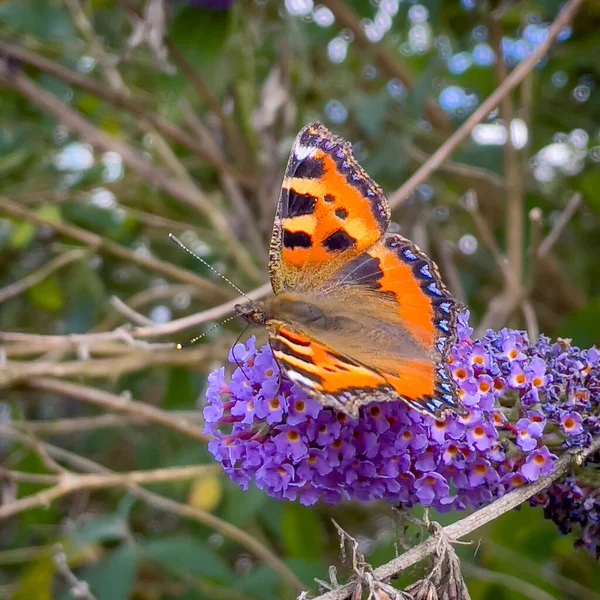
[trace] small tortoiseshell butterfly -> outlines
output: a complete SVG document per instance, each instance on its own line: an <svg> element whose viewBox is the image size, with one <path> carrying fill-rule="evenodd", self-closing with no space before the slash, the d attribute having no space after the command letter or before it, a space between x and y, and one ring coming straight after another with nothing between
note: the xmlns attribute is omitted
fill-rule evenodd
<svg viewBox="0 0 600 600"><path fill-rule="evenodd" d="M445 409L462 412L456 386L448 373L447 356L456 339L456 321L460 306L441 281L438 268L415 244L401 236L387 231L390 223L390 209L381 189L365 172L353 157L350 144L330 132L321 123L312 123L302 129L295 140L286 170L276 214L270 248L269 270L274 296L261 303L248 303L236 306L236 313L250 323L266 326L273 354L286 376L324 405L356 417L361 406L373 401L402 401L416 410L439 418Z"/></svg>

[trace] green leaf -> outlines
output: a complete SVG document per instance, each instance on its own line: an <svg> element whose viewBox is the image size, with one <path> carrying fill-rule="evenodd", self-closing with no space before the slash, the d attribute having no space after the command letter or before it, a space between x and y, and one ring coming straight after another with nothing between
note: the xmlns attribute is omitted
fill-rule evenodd
<svg viewBox="0 0 600 600"><path fill-rule="evenodd" d="M276 598L276 588L280 581L280 577L268 566L259 564L252 568L249 573L241 577L235 579L232 583L234 587L243 593L255 595L260 598Z"/></svg>
<svg viewBox="0 0 600 600"><path fill-rule="evenodd" d="M195 405L195 400L199 391L198 384L194 379L190 370L180 367L172 367L168 372L167 386L160 406L166 409L181 409L188 408L193 409Z"/></svg>
<svg viewBox="0 0 600 600"><path fill-rule="evenodd" d="M41 40L54 40L64 43L75 37L72 22L64 5L50 0L8 0L0 3L0 22L13 29L27 33Z"/></svg>
<svg viewBox="0 0 600 600"><path fill-rule="evenodd" d="M375 94L366 94L354 93L350 99L350 104L357 122L365 133L370 137L375 138L380 135L388 106L390 102L390 96L386 88Z"/></svg>
<svg viewBox="0 0 600 600"><path fill-rule="evenodd" d="M327 568L324 563L317 560L317 555L321 556L322 552L313 552L313 561L305 558L296 558L286 559L285 563L304 584L308 587L315 587L314 577L324 580L327 580ZM317 551L317 548L312 549Z"/></svg>
<svg viewBox="0 0 600 600"><path fill-rule="evenodd" d="M12 600L48 600L52 600L52 581L55 570L55 566L51 556L48 556L24 568L20 575L19 581L16 588L11 595Z"/></svg>
<svg viewBox="0 0 600 600"><path fill-rule="evenodd" d="M600 320L598 316L600 313L600 294L591 299L586 306L578 311L571 314L561 322L558 328L558 335L565 338L572 338L574 344L585 348L600 343Z"/></svg>
<svg viewBox="0 0 600 600"><path fill-rule="evenodd" d="M179 50L185 54L187 58L195 68L211 63L220 53L227 39L229 16L227 11L216 11L198 6L188 6L180 10L171 23L170 28L170 36L176 44Z"/></svg>
<svg viewBox="0 0 600 600"><path fill-rule="evenodd" d="M90 568L84 570L80 578L87 582L96 600L128 600L135 580L138 558L136 547L130 544L126 544L119 547L106 558Z"/></svg>
<svg viewBox="0 0 600 600"><path fill-rule="evenodd" d="M145 542L140 547L145 558L157 563L167 570L179 574L191 574L228 581L233 577L233 572L227 564L199 541L187 535L167 537Z"/></svg>
<svg viewBox="0 0 600 600"><path fill-rule="evenodd" d="M126 522L119 514L103 514L91 518L78 527L74 534L73 539L76 548L90 544L108 541L124 539L128 532L128 527Z"/></svg>
<svg viewBox="0 0 600 600"><path fill-rule="evenodd" d="M100 207L86 202L72 202L65 206L65 212L66 218L87 229L103 234L108 234L113 236L121 230L123 219L120 213L113 209ZM88 169L87 172L96 171L96 175L100 175L103 167L93 167L92 169Z"/></svg>
<svg viewBox="0 0 600 600"><path fill-rule="evenodd" d="M263 507L268 501L268 497L261 491L252 486L246 491L242 490L237 484L227 480L225 484L226 497L223 503L222 518L234 525L239 527L243 527L250 521L256 517Z"/></svg>
<svg viewBox="0 0 600 600"><path fill-rule="evenodd" d="M584 195L585 201L595 208L596 210L600 211L600 196L597 191L600 189L600 173L598 170L594 170L581 175L579 179L579 186Z"/></svg>
<svg viewBox="0 0 600 600"><path fill-rule="evenodd" d="M46 278L28 289L27 295L31 303L37 308L48 311L57 311L62 309L64 305L64 297L61 288L54 277L47 277Z"/></svg>
<svg viewBox="0 0 600 600"><path fill-rule="evenodd" d="M51 224L60 224L62 221L62 214L60 209L58 206L51 204L45 204L35 211L37 215Z"/></svg>
<svg viewBox="0 0 600 600"><path fill-rule="evenodd" d="M0 154L0 175L5 176L9 174L12 171L22 166L25 161L30 157L30 152L28 148L18 148L11 152Z"/></svg>
<svg viewBox="0 0 600 600"><path fill-rule="evenodd" d="M311 559L321 556L323 547L323 533L321 525L314 509L308 508L295 503L287 503L283 509L282 520L282 541L286 550L287 555L293 557Z"/></svg>
<svg viewBox="0 0 600 600"><path fill-rule="evenodd" d="M27 222L19 222L14 225L11 232L9 244L12 249L19 249L26 248L31 243L35 236L36 230L35 226Z"/></svg>

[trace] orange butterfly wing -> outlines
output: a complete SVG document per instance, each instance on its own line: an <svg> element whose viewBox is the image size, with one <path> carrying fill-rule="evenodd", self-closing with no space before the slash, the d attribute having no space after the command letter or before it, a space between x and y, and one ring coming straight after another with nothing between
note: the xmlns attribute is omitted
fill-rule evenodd
<svg viewBox="0 0 600 600"><path fill-rule="evenodd" d="M388 204L380 188L371 180L354 159L349 143L330 133L322 124L314 123L304 127L297 136L288 161L277 210L271 242L269 268L274 294L292 290L303 290L314 287L315 278L321 282L340 265L374 244L387 230L390 217Z"/></svg>
<svg viewBox="0 0 600 600"><path fill-rule="evenodd" d="M435 264L410 241L398 235L386 233L389 223L389 207L380 189L361 168L351 154L351 146L319 124L310 124L300 131L293 146L282 188L270 250L270 273L275 296L270 303L267 325L274 354L285 373L319 401L353 415L368 401L402 400L417 410L437 416L445 408L461 411L456 388L448 374L447 355L456 339L456 318L460 307L443 284Z"/></svg>

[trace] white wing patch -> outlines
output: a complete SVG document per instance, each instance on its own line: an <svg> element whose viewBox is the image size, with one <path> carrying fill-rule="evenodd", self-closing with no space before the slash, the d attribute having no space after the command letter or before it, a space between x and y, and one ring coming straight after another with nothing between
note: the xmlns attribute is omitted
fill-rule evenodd
<svg viewBox="0 0 600 600"><path fill-rule="evenodd" d="M312 146L304 146L299 143L294 146L294 155L297 160L301 161L311 156L317 149L316 147Z"/></svg>
<svg viewBox="0 0 600 600"><path fill-rule="evenodd" d="M315 382L295 371L290 370L285 373L289 379L300 384L312 389L315 387Z"/></svg>

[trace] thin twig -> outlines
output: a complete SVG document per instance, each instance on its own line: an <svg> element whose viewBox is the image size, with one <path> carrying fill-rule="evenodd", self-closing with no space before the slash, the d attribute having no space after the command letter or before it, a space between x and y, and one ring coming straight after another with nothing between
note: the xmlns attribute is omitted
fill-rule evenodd
<svg viewBox="0 0 600 600"><path fill-rule="evenodd" d="M524 286L517 281L510 265L495 246L491 232L484 232L487 226L481 217L474 216L476 225L484 242L491 250L497 263L505 276L505 290L491 301L476 331L476 335L481 335L489 328L495 329L506 321L509 315L521 304L522 311L526 322L531 341L537 339L539 332L539 328L536 315L529 298L532 294L536 264L539 260L548 256L548 252L559 237L581 202L581 197L580 193L575 193L570 199L565 210L561 215L546 238L539 245L534 234L532 238L532 252L536 253L531 259L527 281ZM536 221L539 217L537 211L533 212L532 227L536 227Z"/></svg>
<svg viewBox="0 0 600 600"><path fill-rule="evenodd" d="M0 212L23 219L29 222L47 226L56 232L84 244L94 251L102 252L133 263L176 280L194 285L205 292L208 298L220 300L231 298L233 291L184 269L165 261L133 252L129 249L101 236L81 228L65 223L56 223L45 219L35 212L21 206L5 197L0 196Z"/></svg>
<svg viewBox="0 0 600 600"><path fill-rule="evenodd" d="M73 435L104 428L119 428L123 427L155 425L156 423L144 417L136 415L127 415L122 414L106 414L89 417L61 418L52 420L41 420L27 421L23 423L15 422L13 426L19 428L24 427L27 432L40 436ZM190 423L201 423L203 419L202 413L198 411L162 411L176 419L181 418Z"/></svg>
<svg viewBox="0 0 600 600"><path fill-rule="evenodd" d="M117 107L122 108L150 124L163 134L195 153L200 159L212 164L215 169L229 174L244 187L253 188L255 183L246 175L238 171L227 162L225 158L220 155L212 153L198 142L195 138L173 123L161 117L147 108L140 102L127 95L122 91L118 91L82 74L67 68L59 63L48 58L30 51L20 46L0 40L0 55L8 56L38 69L99 97Z"/></svg>
<svg viewBox="0 0 600 600"><path fill-rule="evenodd" d="M41 282L54 272L67 265L84 257L90 253L87 250L77 249L59 255L42 267L34 272L0 290L0 303L19 295L29 288Z"/></svg>
<svg viewBox="0 0 600 600"><path fill-rule="evenodd" d="M515 114L513 103L509 92L500 99L500 113L508 132L507 140L503 146L504 173L506 186L505 237L506 256L517 281L522 282L523 268L524 219L522 175L518 152L512 140L512 126ZM494 19L490 19L490 39L496 58L494 69L495 70L498 87L502 87L508 76L508 70L503 58L501 43L503 32L501 23Z"/></svg>
<svg viewBox="0 0 600 600"><path fill-rule="evenodd" d="M512 491L488 505L463 519L443 528L443 532L446 538L453 542L457 541L509 511L519 506L533 496L546 488L552 483L565 475L572 468L573 464L585 459L600 449L600 436L597 436L587 448L578 452L574 451L568 451L556 461L553 473L534 482L523 486ZM437 537L433 536L400 556L373 570L373 576L378 580L385 581L422 560L434 552L437 546ZM354 586L350 583L319 596L313 600L344 600L350 596Z"/></svg>
<svg viewBox="0 0 600 600"><path fill-rule="evenodd" d="M466 576L478 580L502 586L515 591L520 595L526 596L532 600L556 600L555 597L539 587L511 574L493 571L489 569L474 565L465 561L462 565L462 569Z"/></svg>
<svg viewBox="0 0 600 600"><path fill-rule="evenodd" d="M107 151L113 151L120 155L124 164L141 175L148 181L184 204L203 212L222 237L223 241L245 271L253 277L259 277L259 272L248 252L238 241L224 215L213 206L208 198L196 187L187 182L171 177L162 170L154 166L127 143L100 130L88 121L78 112L45 90L21 71L11 70L4 62L0 62L0 80L14 89L43 111L51 115L64 125L94 146Z"/></svg>
<svg viewBox="0 0 600 600"><path fill-rule="evenodd" d="M108 358L88 358L89 347L84 343L77 348L85 358L60 362L54 357L32 361L23 361L7 360L0 367L0 387L28 381L32 378L43 377L69 378L79 376L94 378L116 379L124 374L144 370L155 366L182 365L196 366L204 364L207 359L222 358L229 346L229 341L224 339L210 345L205 344L177 350L174 344L168 344L168 349L155 350L158 345L149 345L145 351L140 350ZM25 340L29 334L22 334ZM100 334L89 334L92 336Z"/></svg>
<svg viewBox="0 0 600 600"><path fill-rule="evenodd" d="M170 414L149 404L134 400L129 397L116 395L106 391L91 387L46 377L31 378L24 382L27 387L66 396L75 400L85 402L105 409L143 418L152 423L157 424L198 440L205 441L209 438L195 425L189 422L183 417Z"/></svg>
<svg viewBox="0 0 600 600"><path fill-rule="evenodd" d="M69 590L71 597L77 600L97 600L95 596L90 591L88 583L79 579L72 571L69 566L67 557L61 544L56 544L53 551L53 561L58 571L63 577L69 585Z"/></svg>
<svg viewBox="0 0 600 600"><path fill-rule="evenodd" d="M85 334L53 335L30 334L15 332L0 332L0 342L24 342L46 344L50 346L71 346L79 344L92 344L96 342L105 342L115 340L120 340L128 344L133 340L169 335L202 325L207 322L216 320L231 314L236 304L240 304L240 299L235 299L207 310L162 324L156 324L149 326L134 327L126 331L122 328L118 328L111 331ZM251 300L257 300L266 296L271 292L271 284L264 284L246 295Z"/></svg>
<svg viewBox="0 0 600 600"><path fill-rule="evenodd" d="M211 528L226 537L236 542L261 560L275 572L294 590L299 592L303 588L303 584L279 557L263 544L246 532L210 513L199 508L180 503L135 485L130 485L127 490L135 496L154 508L174 514L182 518L189 519ZM75 468L84 472L97 473L112 473L109 469L86 458L44 442L42 444L46 452L58 460L69 463ZM31 444L31 439L27 436L6 425L0 424L0 435L25 444L36 450L37 446Z"/></svg>
<svg viewBox="0 0 600 600"><path fill-rule="evenodd" d="M157 301L166 299L171 300L176 296L180 294L198 299L204 299L194 286L183 284L162 284L147 288L127 299L127 304L136 311L148 304ZM106 316L104 320L94 327L93 331L102 332L115 328L121 320L119 313L113 312Z"/></svg>
<svg viewBox="0 0 600 600"><path fill-rule="evenodd" d="M583 0L569 0L565 5L548 30L545 39L528 58L522 61L507 77L504 81L438 149L425 164L420 167L406 182L390 195L389 202L392 208L400 204L446 160L468 136L474 127L482 120L497 106L501 99L523 81L528 74L538 63L550 48L560 31L571 21L582 4Z"/></svg>
<svg viewBox="0 0 600 600"><path fill-rule="evenodd" d="M238 158L246 171L250 171L247 177L248 181L253 181L252 173L253 165L246 138L241 133L236 126L234 122L228 115L224 113L217 98L213 95L210 89L201 78L199 73L172 41L167 38L166 45L174 62L186 76L193 86L200 98L202 98L210 110L218 117L225 137L232 154ZM242 179L237 179L238 183L242 183Z"/></svg>
<svg viewBox="0 0 600 600"><path fill-rule="evenodd" d="M537 253L537 257L541 258L547 255L550 250L559 238L566 226L581 204L582 200L582 196L579 192L575 192L570 198L566 206L554 224L551 230L540 244Z"/></svg>
<svg viewBox="0 0 600 600"><path fill-rule="evenodd" d="M399 79L406 88L410 89L414 86L413 77L409 71L400 61L398 56L393 54L384 44L374 43L368 39L361 24L360 19L349 5L340 0L322 0L322 4L329 8L340 25L349 29L353 33L356 43L373 53L374 60L381 69L390 77ZM434 127L444 130L450 130L449 119L438 105L429 100L425 104L424 108L425 116Z"/></svg>
<svg viewBox="0 0 600 600"><path fill-rule="evenodd" d="M110 296L109 302L113 308L123 315L127 319L141 326L149 326L153 325L153 321L132 308L116 296Z"/></svg>
<svg viewBox="0 0 600 600"><path fill-rule="evenodd" d="M55 476L49 475L45 481L38 481L38 483L51 483L50 478L54 479L53 487L41 491L24 497L10 503L0 506L0 520L8 518L30 509L41 507L47 507L57 500L65 496L81 490L105 489L112 487L126 487L136 484L147 484L192 479L217 470L220 466L211 464L212 465L198 465L157 469L145 471L131 471L123 473L91 474L75 474L71 472ZM9 472L8 477L13 476L18 482L19 478Z"/></svg>
<svg viewBox="0 0 600 600"><path fill-rule="evenodd" d="M504 178L487 169L466 164L450 161L446 161L438 167L439 171L455 176L477 179L503 190L507 187ZM408 156L420 164L424 164L429 160L431 156L413 144L406 141L403 145Z"/></svg>

